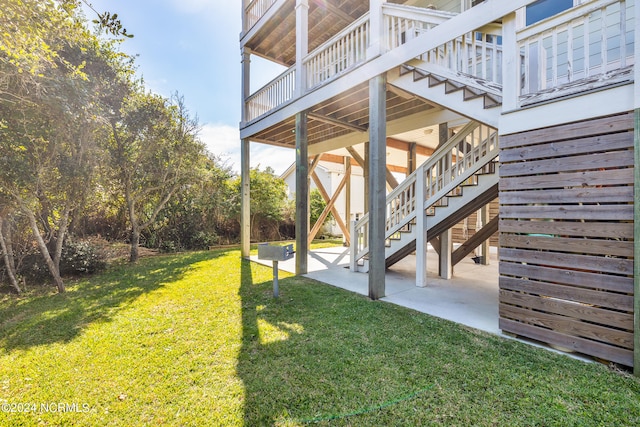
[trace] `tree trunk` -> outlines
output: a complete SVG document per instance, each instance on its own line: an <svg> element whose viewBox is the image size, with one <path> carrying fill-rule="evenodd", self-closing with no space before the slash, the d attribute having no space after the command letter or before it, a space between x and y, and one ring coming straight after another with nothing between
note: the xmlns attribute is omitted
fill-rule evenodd
<svg viewBox="0 0 640 427"><path fill-rule="evenodd" d="M34 236L35 237L42 255L53 278L59 293L64 293L66 290L58 268L57 268L43 239L39 229L37 223L34 213L28 208L23 205L22 209L26 214L29 220Z"/></svg>
<svg viewBox="0 0 640 427"><path fill-rule="evenodd" d="M69 219L71 211L70 202L67 202L62 216L59 223L53 261L56 268L59 272L60 267L60 263L62 251L66 234L68 227Z"/></svg>
<svg viewBox="0 0 640 427"><path fill-rule="evenodd" d="M130 255L129 262L132 263L136 263L139 258L139 249L138 251L141 230L139 225L137 216L135 210L135 201L133 196L129 185L127 185L125 189L125 198L127 205L131 227Z"/></svg>
<svg viewBox="0 0 640 427"><path fill-rule="evenodd" d="M131 241L130 256L129 263L136 263L139 258L139 247L140 235L140 231L135 227L132 231L131 236Z"/></svg>
<svg viewBox="0 0 640 427"><path fill-rule="evenodd" d="M23 293L18 283L15 273L15 267L13 257L9 255L13 252L8 249L11 240L5 241L4 229L5 219L0 217L0 244L3 254L4 263L5 263L10 281L11 286L15 289L18 294Z"/></svg>

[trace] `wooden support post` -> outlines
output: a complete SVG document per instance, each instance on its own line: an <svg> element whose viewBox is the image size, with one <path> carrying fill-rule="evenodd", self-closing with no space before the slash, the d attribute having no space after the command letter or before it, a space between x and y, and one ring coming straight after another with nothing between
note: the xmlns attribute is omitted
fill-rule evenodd
<svg viewBox="0 0 640 427"><path fill-rule="evenodd" d="M414 172L417 168L417 144L414 142L409 144L409 148L407 152L407 175L409 175Z"/></svg>
<svg viewBox="0 0 640 427"><path fill-rule="evenodd" d="M518 43L516 39L516 30L517 24L516 13L514 12L504 17L502 22L503 28L503 59L502 63L503 71L503 103L502 107L504 112L514 111L517 107L520 88L521 63L520 52L518 48Z"/></svg>
<svg viewBox="0 0 640 427"><path fill-rule="evenodd" d="M416 177L415 191L416 209L416 286L421 287L427 286L427 260L428 242L426 228L426 218L424 210L425 192L425 173L418 173Z"/></svg>
<svg viewBox="0 0 640 427"><path fill-rule="evenodd" d="M250 258L251 229L250 200L250 139L243 139L241 142L241 163L240 167L241 171L241 216L240 221L241 257L246 258ZM242 67L242 100L241 120L242 124L246 123L249 111L246 100L250 96L251 56L251 50L243 46L241 63ZM243 19L246 19L246 6L243 10Z"/></svg>
<svg viewBox="0 0 640 427"><path fill-rule="evenodd" d="M241 256L244 258L249 258L250 254L251 229L250 202L250 143L249 139L243 139L241 142L241 233Z"/></svg>
<svg viewBox="0 0 640 427"><path fill-rule="evenodd" d="M244 124L247 122L248 114L248 105L246 101L250 95L250 86L251 66L250 68L251 60L251 51L248 47L243 47L242 50L242 100L241 123Z"/></svg>
<svg viewBox="0 0 640 427"><path fill-rule="evenodd" d="M444 279L449 280L452 278L453 274L452 254L453 252L453 239L452 230L451 228L444 232L440 236L440 244L439 267L439 276Z"/></svg>
<svg viewBox="0 0 640 427"><path fill-rule="evenodd" d="M480 251L482 258L482 265L490 265L490 237L482 243ZM479 214L481 226L480 228L484 228L489 222L489 216L490 204L487 204L480 209L480 216ZM476 232L480 231L476 228Z"/></svg>
<svg viewBox="0 0 640 427"><path fill-rule="evenodd" d="M308 24L309 7L308 0L296 0L296 75L295 92L298 97L302 96L306 91L306 84L304 64L304 59L308 53L308 44L309 22Z"/></svg>
<svg viewBox="0 0 640 427"><path fill-rule="evenodd" d="M370 184L370 141L366 141L364 147L364 158L363 167L364 189L364 195L363 193L364 201L364 212L365 214L369 212L370 204Z"/></svg>
<svg viewBox="0 0 640 427"><path fill-rule="evenodd" d="M248 24L247 7L248 1L246 0L242 0L242 29L241 38L248 30Z"/></svg>
<svg viewBox="0 0 640 427"><path fill-rule="evenodd" d="M348 174L350 178L347 182L345 190L345 217L344 219L347 225L351 223L351 181L352 183L351 174L352 171L351 166L351 158L347 156L344 159L344 164L345 174ZM344 238L344 242L348 247L350 244L350 235L344 235L343 231Z"/></svg>
<svg viewBox="0 0 640 427"><path fill-rule="evenodd" d="M369 0L370 22L370 45L367 51L367 60L372 59L384 52L383 44L384 40L384 26L383 22L384 20L382 6L387 0Z"/></svg>
<svg viewBox="0 0 640 427"><path fill-rule="evenodd" d="M369 285L369 298L376 300L385 296L385 235L386 213L386 108L386 74L371 78L369 86L369 94L370 150L368 162L369 168L369 269L368 277Z"/></svg>
<svg viewBox="0 0 640 427"><path fill-rule="evenodd" d="M309 248L308 240L309 228L309 176L308 171L309 167L308 160L308 127L307 112L301 112L296 115L296 274L300 275L308 273L308 260L307 260Z"/></svg>

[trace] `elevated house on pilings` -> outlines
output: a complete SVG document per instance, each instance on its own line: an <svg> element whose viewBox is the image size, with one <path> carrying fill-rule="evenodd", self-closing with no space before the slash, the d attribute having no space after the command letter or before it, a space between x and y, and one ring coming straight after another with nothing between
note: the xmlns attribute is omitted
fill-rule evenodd
<svg viewBox="0 0 640 427"><path fill-rule="evenodd" d="M307 271L308 236L308 181L321 154L338 155L363 168L366 186L361 190L369 212L345 229L350 244L352 274L368 274L370 297L376 299L385 295L385 269L410 253L416 253L416 286L429 286L426 276L426 245L433 245L439 253L442 276L451 275L451 267L497 232L499 236L499 325L503 331L581 352L640 370L640 327L638 323L640 266L634 262L640 230L638 203L640 124L640 77L634 61L639 49L639 9L633 0L387 0L243 0L243 31L240 38L243 69L242 163L243 189L243 256L249 256L249 143L274 144L296 150L297 274ZM286 71L256 93L250 93L251 57L255 55L286 66ZM450 229L478 211L484 226L454 251ZM390 171L404 170L407 178L399 183ZM392 160L399 149L406 161ZM493 215L486 205L500 203Z"/></svg>

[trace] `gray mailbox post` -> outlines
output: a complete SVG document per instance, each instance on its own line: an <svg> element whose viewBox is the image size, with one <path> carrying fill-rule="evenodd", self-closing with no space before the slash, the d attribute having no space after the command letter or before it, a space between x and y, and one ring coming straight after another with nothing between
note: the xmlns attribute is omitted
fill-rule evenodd
<svg viewBox="0 0 640 427"><path fill-rule="evenodd" d="M276 298L279 296L278 281L278 261L284 261L293 258L294 253L292 244L282 246L270 245L267 243L258 244L258 258L264 260L271 260L273 263L273 293Z"/></svg>

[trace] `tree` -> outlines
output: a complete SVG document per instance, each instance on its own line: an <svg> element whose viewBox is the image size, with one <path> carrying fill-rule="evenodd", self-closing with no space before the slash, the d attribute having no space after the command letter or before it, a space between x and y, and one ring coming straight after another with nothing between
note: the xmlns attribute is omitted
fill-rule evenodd
<svg viewBox="0 0 640 427"><path fill-rule="evenodd" d="M94 131L101 126L101 117L110 108L104 108L103 89L113 84L123 58L112 50L112 46L101 42L84 28L81 20L74 15L75 9L69 2L7 0L0 13L0 22L12 31L2 31L0 38L0 99L0 138L3 155L0 159L0 195L5 208L17 209L26 217L37 245L59 291L65 290L59 267L62 250L72 213L80 207L90 187L96 154ZM5 252L11 253L11 248L7 247Z"/></svg>
<svg viewBox="0 0 640 427"><path fill-rule="evenodd" d="M176 250L183 250L204 249L228 240L234 234L236 222L231 213L234 199L237 197L229 183L234 176L229 166L214 155L207 153L202 153L194 169L194 180L185 186L182 191L173 198L159 215L155 224L145 233L147 246L169 251Z"/></svg>
<svg viewBox="0 0 640 427"><path fill-rule="evenodd" d="M264 171L260 171L259 167L250 169L250 187L251 191L250 216L250 227L252 237L258 238L267 236L273 238L275 237L280 238L279 227L280 222L284 220L284 214L288 206L288 201L286 189L286 184L283 180L276 176L273 169L268 166ZM240 194L240 178L235 181L236 190L238 195ZM237 216L239 219L239 203L236 207Z"/></svg>
<svg viewBox="0 0 640 427"><path fill-rule="evenodd" d="M158 95L135 90L129 95L118 114L112 118L110 137L106 145L112 180L124 198L131 228L130 241L131 246L130 262L136 262L139 257L139 246L141 233L153 224L162 210L174 196L193 180L194 165L204 148L197 138L199 128L197 118L191 118L185 106L183 98L175 94L170 101Z"/></svg>
<svg viewBox="0 0 640 427"><path fill-rule="evenodd" d="M0 206L0 247L7 274L10 284L15 291L19 294L22 292L18 280L12 241L12 230L10 222L10 217L12 213L7 203L5 203Z"/></svg>
<svg viewBox="0 0 640 427"><path fill-rule="evenodd" d="M326 208L327 204L319 190L316 188L310 192L309 202L309 206L310 222L311 226L315 225L315 224L320 217L325 208ZM330 221L333 217L331 213L329 213L324 221L323 225Z"/></svg>

